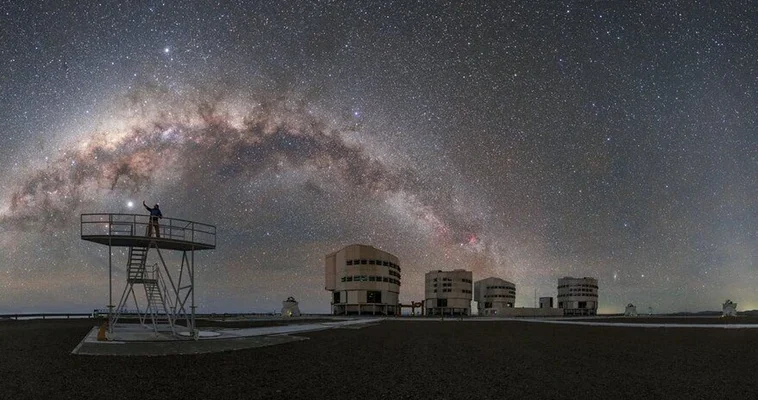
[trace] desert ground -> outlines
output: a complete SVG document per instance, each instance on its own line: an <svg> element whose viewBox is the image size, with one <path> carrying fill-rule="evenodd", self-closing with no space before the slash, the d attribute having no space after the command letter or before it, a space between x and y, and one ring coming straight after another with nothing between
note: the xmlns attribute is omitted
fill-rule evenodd
<svg viewBox="0 0 758 400"><path fill-rule="evenodd" d="M85 320L52 320L0 321L0 398L19 399L306 399L585 399L750 399L758 394L758 329L684 328L649 328L558 325L516 321L390 320L356 329L335 329L298 334L309 339L266 347L209 354L144 357L71 355L72 350L97 321ZM673 323L683 323L687 319L675 318ZM757 322L751 318L739 323ZM705 319L720 324L718 319Z"/></svg>

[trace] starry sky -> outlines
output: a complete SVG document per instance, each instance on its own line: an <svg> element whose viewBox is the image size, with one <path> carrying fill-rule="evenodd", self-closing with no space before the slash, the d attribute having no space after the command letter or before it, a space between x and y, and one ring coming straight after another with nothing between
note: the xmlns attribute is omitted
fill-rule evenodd
<svg viewBox="0 0 758 400"><path fill-rule="evenodd" d="M198 312L273 312L287 296L295 296L304 312L328 312L330 296L324 289L324 255L353 243L369 244L399 256L403 271L400 301L422 300L425 271L463 268L474 271L474 281L494 275L517 284L517 306L533 306L535 296L555 296L559 276L593 276L600 280L600 312L622 312L628 302L659 312L715 310L729 297L741 309L758 309L758 27L758 6L751 1L691 2L568 1L564 2L332 1L109 2L94 3L2 1L0 12L0 312L87 311L107 305L107 247L80 240L79 215L87 212L146 213L139 204L160 202L163 215L217 225L218 248L196 254ZM126 251L114 250L114 291L122 290Z"/></svg>

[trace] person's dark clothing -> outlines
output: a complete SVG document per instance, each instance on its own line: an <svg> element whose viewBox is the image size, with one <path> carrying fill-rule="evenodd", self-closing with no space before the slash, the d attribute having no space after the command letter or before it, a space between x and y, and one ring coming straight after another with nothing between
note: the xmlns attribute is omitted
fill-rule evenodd
<svg viewBox="0 0 758 400"><path fill-rule="evenodd" d="M148 207L148 206L143 204L146 209L150 212L150 220L148 226L148 231L147 236L149 237L151 236L154 229L156 238L160 238L160 232L159 219L162 218L162 214L160 210L157 206L153 208Z"/></svg>
<svg viewBox="0 0 758 400"><path fill-rule="evenodd" d="M151 216L154 217L162 218L162 214L159 208L158 207L152 208L151 208L146 205L143 206L149 211Z"/></svg>

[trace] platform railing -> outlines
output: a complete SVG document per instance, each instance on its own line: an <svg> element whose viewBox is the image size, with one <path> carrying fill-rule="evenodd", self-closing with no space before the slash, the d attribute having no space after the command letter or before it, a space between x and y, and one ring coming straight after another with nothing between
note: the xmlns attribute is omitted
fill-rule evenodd
<svg viewBox="0 0 758 400"><path fill-rule="evenodd" d="M148 236L148 232L151 221L149 215L131 214L112 214L91 213L81 214L80 231L82 236ZM160 238L216 246L216 227L212 225L180 219L164 217L158 221ZM156 236L154 231L152 236Z"/></svg>

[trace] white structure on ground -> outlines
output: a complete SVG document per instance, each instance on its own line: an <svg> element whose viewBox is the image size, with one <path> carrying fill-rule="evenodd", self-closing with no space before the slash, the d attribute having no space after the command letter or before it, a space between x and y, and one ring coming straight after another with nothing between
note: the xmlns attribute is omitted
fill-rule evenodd
<svg viewBox="0 0 758 400"><path fill-rule="evenodd" d="M515 305L516 287L514 283L495 277L490 277L478 281L474 283L474 300L477 301L478 315L497 315L502 314L503 309L508 308L513 308Z"/></svg>
<svg viewBox="0 0 758 400"><path fill-rule="evenodd" d="M539 300L539 308L552 308L554 307L553 298L552 296L548 297L540 297Z"/></svg>
<svg viewBox="0 0 758 400"><path fill-rule="evenodd" d="M737 316L737 310L736 312L737 305L738 304L733 302L730 300L728 298L722 306L722 316L725 317L732 317Z"/></svg>
<svg viewBox="0 0 758 400"><path fill-rule="evenodd" d="M298 302L292 297L288 297L282 304L281 315L284 317L297 317L301 315L301 313L298 306Z"/></svg>
<svg viewBox="0 0 758 400"><path fill-rule="evenodd" d="M401 279L401 271L398 258L391 254L367 245L353 244L346 247L325 257L325 289L332 292L332 313L336 315L343 314L373 314L394 315L399 313L398 299Z"/></svg>
<svg viewBox="0 0 758 400"><path fill-rule="evenodd" d="M558 308L562 309L565 316L581 316L596 315L598 306L598 280L595 278L587 277L581 278L566 277L558 279Z"/></svg>
<svg viewBox="0 0 758 400"><path fill-rule="evenodd" d="M629 303L626 307L624 315L626 316L630 316L634 317L638 316L636 306L631 303Z"/></svg>
<svg viewBox="0 0 758 400"><path fill-rule="evenodd" d="M439 270L425 273L425 306L427 315L470 315L472 296L472 272L461 269L457 269L452 271L443 271Z"/></svg>

